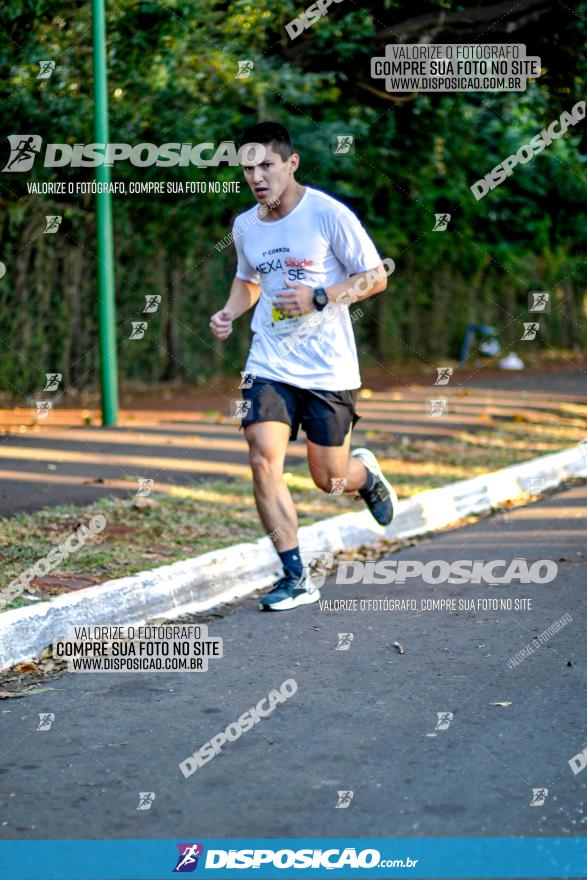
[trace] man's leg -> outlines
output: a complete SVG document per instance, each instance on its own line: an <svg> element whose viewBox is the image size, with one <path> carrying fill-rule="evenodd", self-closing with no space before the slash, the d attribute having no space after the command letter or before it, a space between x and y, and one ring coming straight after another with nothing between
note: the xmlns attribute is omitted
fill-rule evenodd
<svg viewBox="0 0 587 880"><path fill-rule="evenodd" d="M283 479L283 466L290 435L290 425L280 422L266 421L251 424L245 428L245 434L249 447L255 499L260 518L267 532L273 540L282 563L284 575L279 579L270 592L260 599L261 611L281 611L290 610L304 604L310 604L319 600L320 592L312 586L307 572L303 567L298 545L297 528L297 515L291 495Z"/></svg>
<svg viewBox="0 0 587 880"><path fill-rule="evenodd" d="M351 429L350 428L341 446L326 446L307 440L308 461L313 480L319 488L332 494L353 493L360 494L373 516L380 525L386 526L391 523L398 505L398 500L394 489L385 477L377 460L372 452L364 448L356 449L350 454Z"/></svg>
<svg viewBox="0 0 587 880"><path fill-rule="evenodd" d="M342 446L323 446L308 440L307 445L308 461L312 477L316 485L325 492L341 495L340 488L346 493L357 493L364 485L367 479L367 470L364 464L358 459L350 456L350 446L352 429L349 429Z"/></svg>
<svg viewBox="0 0 587 880"><path fill-rule="evenodd" d="M272 538L278 552L286 551L297 546L297 515L291 495L283 479L283 467L291 430L289 425L276 421L265 421L249 425L244 430L249 449L249 459L253 474L253 486L255 500L260 519L266 531Z"/></svg>

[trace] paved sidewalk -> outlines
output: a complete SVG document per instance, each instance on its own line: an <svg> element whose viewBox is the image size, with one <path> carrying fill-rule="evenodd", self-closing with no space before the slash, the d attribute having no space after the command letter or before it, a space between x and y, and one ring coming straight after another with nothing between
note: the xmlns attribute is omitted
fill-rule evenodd
<svg viewBox="0 0 587 880"><path fill-rule="evenodd" d="M46 683L52 690L1 703L5 764L0 777L0 833L3 838L173 838L307 836L359 837L546 836L584 835L587 771L574 776L567 762L585 747L586 619L583 612L586 569L587 486L579 485L541 501L420 542L393 558L406 560L549 559L558 562L557 580L545 585L426 585L416 578L408 585L336 586L331 577L322 592L325 599L413 598L417 601L436 599L531 599L531 610L326 612L316 605L281 614L260 614L251 598L224 616L209 616L210 634L224 639L224 658L211 663L208 673L67 674ZM296 680L299 692L186 780L177 765L288 677ZM573 620L515 668L507 669L507 660L567 613ZM50 731L36 731L40 711L56 714ZM151 810L137 811L140 791L156 793ZM544 806L531 807L532 788L549 788ZM355 793L348 809L335 809L340 789ZM354 634L349 651L336 650L340 632ZM447 730L436 730L438 712L454 713Z"/></svg>

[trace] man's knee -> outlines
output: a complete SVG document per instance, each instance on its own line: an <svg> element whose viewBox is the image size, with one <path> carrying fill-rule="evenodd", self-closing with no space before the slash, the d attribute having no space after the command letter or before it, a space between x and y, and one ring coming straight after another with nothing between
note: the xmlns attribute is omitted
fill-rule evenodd
<svg viewBox="0 0 587 880"><path fill-rule="evenodd" d="M254 447L250 449L249 456L250 465L256 480L270 479L274 479L280 475L281 469L279 460L264 449L259 447Z"/></svg>
<svg viewBox="0 0 587 880"><path fill-rule="evenodd" d="M316 486L323 491L334 494L341 494L344 490L346 479L339 474L335 473L333 469L326 467L321 468L315 467L311 471L313 480Z"/></svg>

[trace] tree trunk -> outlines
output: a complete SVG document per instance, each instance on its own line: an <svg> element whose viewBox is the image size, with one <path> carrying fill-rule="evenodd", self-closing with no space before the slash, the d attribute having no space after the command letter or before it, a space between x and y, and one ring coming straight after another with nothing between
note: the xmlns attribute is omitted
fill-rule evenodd
<svg viewBox="0 0 587 880"><path fill-rule="evenodd" d="M162 378L166 381L171 381L179 377L180 371L178 344L178 328L176 318L181 298L181 272L177 267L170 271L170 282L167 293L168 306L166 314L165 337L166 362Z"/></svg>

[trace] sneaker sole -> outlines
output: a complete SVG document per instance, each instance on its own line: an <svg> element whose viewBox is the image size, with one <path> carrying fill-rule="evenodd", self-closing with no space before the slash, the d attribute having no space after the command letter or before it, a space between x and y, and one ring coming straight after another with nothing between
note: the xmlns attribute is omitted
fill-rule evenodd
<svg viewBox="0 0 587 880"><path fill-rule="evenodd" d="M363 462L368 469L375 473L383 483L389 492L392 504L392 512L393 514L391 522L395 516L399 502L397 495L393 487L385 477L375 455L369 450L365 448L359 448L351 451L352 456L358 458Z"/></svg>
<svg viewBox="0 0 587 880"><path fill-rule="evenodd" d="M262 611L282 611L291 610L302 605L312 604L318 601L321 596L319 588L309 592L302 593L297 597L290 597L269 605L259 602L259 609Z"/></svg>

